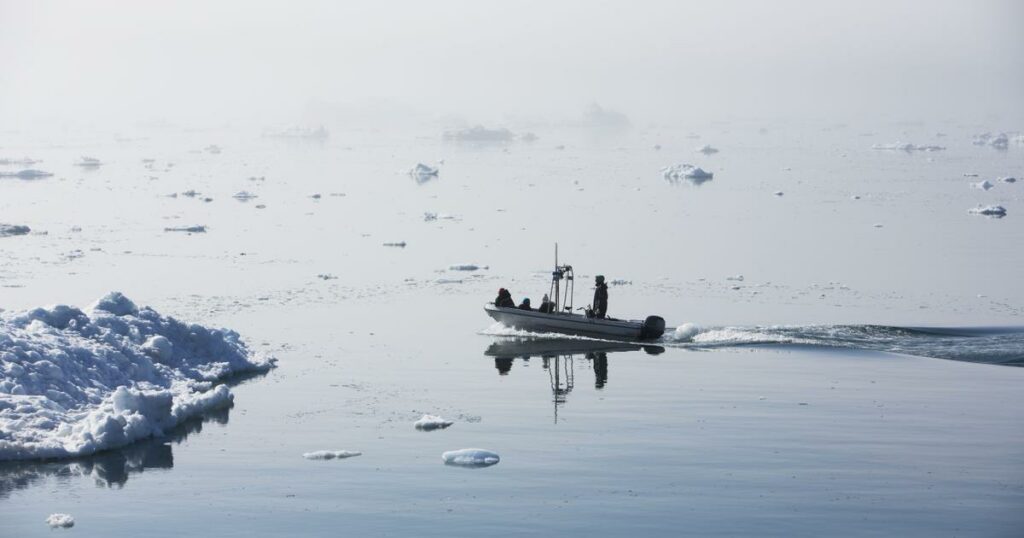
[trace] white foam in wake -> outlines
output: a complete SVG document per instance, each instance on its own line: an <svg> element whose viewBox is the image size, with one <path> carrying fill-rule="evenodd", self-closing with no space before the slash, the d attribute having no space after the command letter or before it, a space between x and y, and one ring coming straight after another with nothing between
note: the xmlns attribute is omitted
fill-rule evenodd
<svg viewBox="0 0 1024 538"><path fill-rule="evenodd" d="M232 391L216 381L240 372L265 371L272 367L275 359L252 353L234 331L212 329L163 316L149 308L139 308L120 293L112 292L85 311L64 304L25 312L0 314L0 461L82 456L122 446L147 437L159 435L191 417L232 403Z"/></svg>

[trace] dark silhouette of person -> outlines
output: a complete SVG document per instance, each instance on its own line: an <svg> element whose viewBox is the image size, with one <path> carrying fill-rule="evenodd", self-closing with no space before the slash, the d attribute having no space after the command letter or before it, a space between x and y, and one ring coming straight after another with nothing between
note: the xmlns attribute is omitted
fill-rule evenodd
<svg viewBox="0 0 1024 538"><path fill-rule="evenodd" d="M497 296L494 302L495 306L502 307L510 307L515 308L515 303L511 296L510 292L504 288L500 288Z"/></svg>
<svg viewBox="0 0 1024 538"><path fill-rule="evenodd" d="M519 309L524 310L531 311L533 310L530 304L530 299L528 298L524 298L522 302L518 307Z"/></svg>
<svg viewBox="0 0 1024 538"><path fill-rule="evenodd" d="M608 302L608 295L607 286L603 275L597 275L595 278L595 290L593 302L593 313L596 318L604 318L607 312Z"/></svg>
<svg viewBox="0 0 1024 538"><path fill-rule="evenodd" d="M550 313L554 311L554 305L549 299L548 295L546 293L543 297L542 302L538 310L539 312L544 313Z"/></svg>

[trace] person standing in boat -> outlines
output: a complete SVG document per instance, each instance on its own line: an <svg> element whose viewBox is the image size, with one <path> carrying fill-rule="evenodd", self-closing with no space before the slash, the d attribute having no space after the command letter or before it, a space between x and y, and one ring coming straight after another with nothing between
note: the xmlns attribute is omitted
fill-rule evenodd
<svg viewBox="0 0 1024 538"><path fill-rule="evenodd" d="M514 301L511 296L510 292L504 288L500 288L497 296L494 302L495 306L502 307L510 307L515 308L516 306Z"/></svg>
<svg viewBox="0 0 1024 538"><path fill-rule="evenodd" d="M593 309L594 317L599 318L604 318L607 312L608 300L608 295L607 286L603 275L597 275L595 278L595 292L593 302Z"/></svg>

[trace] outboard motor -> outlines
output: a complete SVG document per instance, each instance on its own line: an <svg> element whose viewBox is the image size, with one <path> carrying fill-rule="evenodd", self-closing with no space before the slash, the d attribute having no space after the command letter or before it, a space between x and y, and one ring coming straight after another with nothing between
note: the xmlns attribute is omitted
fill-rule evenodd
<svg viewBox="0 0 1024 538"><path fill-rule="evenodd" d="M665 328L665 321L662 317L653 315L647 317L643 323L640 333L640 339L655 339L659 338L663 335Z"/></svg>

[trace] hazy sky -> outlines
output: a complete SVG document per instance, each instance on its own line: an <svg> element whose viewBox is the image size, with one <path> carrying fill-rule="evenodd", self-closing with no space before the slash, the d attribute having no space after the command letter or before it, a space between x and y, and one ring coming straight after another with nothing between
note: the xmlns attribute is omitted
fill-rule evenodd
<svg viewBox="0 0 1024 538"><path fill-rule="evenodd" d="M216 121L224 119L271 123L296 119L312 99L347 106L416 110L426 118L455 114L483 122L507 117L572 118L592 101L626 113L637 123L695 118L810 118L839 121L868 118L884 120L953 118L990 121L1003 128L1024 128L1024 1L807 1L595 2L377 1L373 2L131 1L46 1L0 0L2 68L0 72L0 122L15 126L40 119Z"/></svg>

